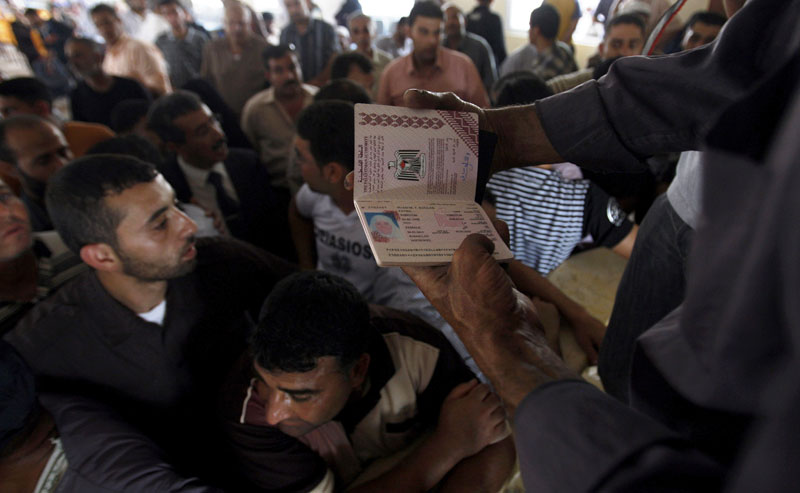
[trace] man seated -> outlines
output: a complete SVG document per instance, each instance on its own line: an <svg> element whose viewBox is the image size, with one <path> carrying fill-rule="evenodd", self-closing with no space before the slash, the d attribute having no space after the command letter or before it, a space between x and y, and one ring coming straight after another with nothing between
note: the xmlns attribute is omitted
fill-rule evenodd
<svg viewBox="0 0 800 493"><path fill-rule="evenodd" d="M410 88L419 88L434 91L453 91L464 99L482 107L487 107L489 103L480 75L471 60L466 55L442 46L440 42L444 17L439 4L429 1L424 1L415 4L409 16L410 28L410 36L413 40L413 50L410 54L395 60L386 67L380 81L377 102L382 104L399 106L403 104L403 93Z"/></svg>
<svg viewBox="0 0 800 493"><path fill-rule="evenodd" d="M33 307L35 303L48 296L70 279L85 270L86 266L73 254L68 250L55 232L33 234L27 210L21 200L14 195L4 181L0 178L0 250L0 336L13 328L18 320Z"/></svg>
<svg viewBox="0 0 800 493"><path fill-rule="evenodd" d="M160 138L174 155L158 168L174 189L179 201L198 204L224 221L226 231L233 236L284 257L294 257L285 214L278 214L267 171L258 161L257 155L252 150L228 148L226 136L216 118L195 94L187 91L177 91L158 100L153 104L148 116L148 128Z"/></svg>
<svg viewBox="0 0 800 493"><path fill-rule="evenodd" d="M100 447L86 451L87 474L102 475L120 466L128 468L115 474L127 480L127 490L150 491L190 484L185 475L199 475L203 484L228 485L235 491L243 490L216 424L216 393L230 367L243 352L254 315L275 282L292 271L291 266L273 256L240 242L219 238L195 240L196 225L177 207L174 191L152 165L126 156L96 155L74 161L53 176L46 196L54 223L66 245L92 268L40 303L5 337L49 387L41 389L93 395L116 408L138 431L161 447L156 464L167 462L169 467L153 467L152 460L132 453L120 464L119 454L108 454ZM302 473L286 467L288 484ZM287 486L276 481L275 488Z"/></svg>
<svg viewBox="0 0 800 493"><path fill-rule="evenodd" d="M484 38L466 31L466 20L462 9L453 3L447 3L442 7L445 14L445 37L443 45L448 48L458 51L468 56L474 63L480 75L487 93L498 77L496 63L491 48Z"/></svg>
<svg viewBox="0 0 800 493"><path fill-rule="evenodd" d="M266 168L270 176L270 182L285 199L282 204L288 203L290 192L294 194L301 183L300 176L288 175L292 154L292 144L295 133L295 122L300 111L311 103L316 87L302 83L302 70L296 54L289 45L270 46L263 51L261 66L266 72L266 79L271 87L256 94L246 102L242 113L241 127L256 150L262 163Z"/></svg>
<svg viewBox="0 0 800 493"><path fill-rule="evenodd" d="M54 229L45 203L45 192L50 178L73 158L61 131L49 121L34 115L21 114L0 121L0 160L12 164L21 184L21 199L27 209L33 231L48 231Z"/></svg>
<svg viewBox="0 0 800 493"><path fill-rule="evenodd" d="M645 40L645 24L641 17L631 14L619 14L606 22L603 39L598 47L597 57L598 62L613 60L617 58L641 54ZM548 86L556 93L568 90L596 77L594 72L599 67L593 66L557 76L547 80Z"/></svg>
<svg viewBox="0 0 800 493"><path fill-rule="evenodd" d="M67 41L66 52L71 68L82 77L70 94L70 101L73 120L91 122L111 126L110 110L122 101L130 99L150 100L149 92L136 80L129 78L109 75L103 68L104 50L101 45L88 38L72 38Z"/></svg>
<svg viewBox="0 0 800 493"><path fill-rule="evenodd" d="M500 67L500 76L513 72L525 70L531 71L544 80L560 75L576 71L577 67L570 47L563 42L556 39L559 26L559 13L552 5L545 4L531 12L529 24L529 43L511 53Z"/></svg>
<svg viewBox="0 0 800 493"><path fill-rule="evenodd" d="M113 7L107 4L100 3L91 8L90 13L93 22L106 44L106 55L102 66L109 74L132 78L138 81L156 97L171 92L172 88L167 72L167 65L160 51L150 42L144 42L130 37L125 33L122 22Z"/></svg>
<svg viewBox="0 0 800 493"><path fill-rule="evenodd" d="M253 378L240 390L236 417L251 428L274 427L304 442L324 459L337 478L338 487L348 486L372 461L406 451L404 458L360 479L351 491L427 491L441 483L443 491L498 491L514 465L513 443L506 430L505 415L498 400L487 386L478 383L443 337L420 320L390 309L369 306L353 285L343 279L325 272L306 272L290 276L276 285L262 309L260 322L251 339L252 366L246 366ZM255 460L253 443L239 452ZM265 449L270 442L255 442Z"/></svg>
<svg viewBox="0 0 800 493"><path fill-rule="evenodd" d="M74 157L80 157L91 147L100 141L105 140L114 136L113 132L106 126L94 123L71 121L62 122L52 113L52 96L45 85L38 79L25 77L0 82L0 113L5 118L20 114L31 114L49 120L57 126L63 134Z"/></svg>
<svg viewBox="0 0 800 493"><path fill-rule="evenodd" d="M362 54L357 52L348 52L336 56L331 67L331 80L344 79L348 79L357 83L367 90L371 92L376 80L374 74L373 65L371 61Z"/></svg>

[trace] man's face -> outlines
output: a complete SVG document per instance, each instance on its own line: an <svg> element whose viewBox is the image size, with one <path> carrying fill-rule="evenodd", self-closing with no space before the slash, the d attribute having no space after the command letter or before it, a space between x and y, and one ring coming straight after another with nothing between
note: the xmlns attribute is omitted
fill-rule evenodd
<svg viewBox="0 0 800 493"><path fill-rule="evenodd" d="M325 356L317 359L317 367L311 371L299 373L279 372L269 372L254 363L256 369L261 381L257 387L257 393L265 404L265 418L269 425L278 427L282 432L290 436L299 437L330 421L340 413L345 406L353 390L363 383L363 377L355 376L355 370L343 369L337 357Z"/></svg>
<svg viewBox="0 0 800 493"><path fill-rule="evenodd" d="M699 47L710 43L715 40L721 30L722 26L706 24L700 21L697 21L687 29L682 44L684 50L687 50Z"/></svg>
<svg viewBox="0 0 800 493"><path fill-rule="evenodd" d="M67 42L65 50L70 66L82 77L86 78L97 74L101 69L102 57L91 47L85 43L77 42Z"/></svg>
<svg viewBox="0 0 800 493"><path fill-rule="evenodd" d="M46 117L48 112L43 110L46 108L46 103L42 105L38 104L30 104L15 97L7 96L0 96L0 113L5 118L22 114L31 114Z"/></svg>
<svg viewBox="0 0 800 493"><path fill-rule="evenodd" d="M226 35L239 44L243 44L250 37L250 16L249 12L239 6L232 6L225 11L224 27Z"/></svg>
<svg viewBox="0 0 800 493"><path fill-rule="evenodd" d="M5 262L16 259L26 252L31 248L33 240L29 218L26 208L20 199L16 197L10 189L4 182L0 181L0 262Z"/></svg>
<svg viewBox="0 0 800 493"><path fill-rule="evenodd" d="M437 50L439 46L442 29L442 21L436 18L417 16L411 28L410 35L414 43L414 57L418 60L424 63L431 63L436 60Z"/></svg>
<svg viewBox="0 0 800 493"><path fill-rule="evenodd" d="M351 41L357 45L357 50L363 53L367 53L370 49L372 44L372 36L370 30L370 20L365 17L358 17L351 20L349 28Z"/></svg>
<svg viewBox="0 0 800 493"><path fill-rule="evenodd" d="M309 16L309 10L304 0L284 0L284 4L291 21L294 23L302 23L308 20Z"/></svg>
<svg viewBox="0 0 800 493"><path fill-rule="evenodd" d="M455 7L449 7L445 12L445 25L444 27L446 36L451 37L456 37L463 36L466 30L465 23L465 19L461 11Z"/></svg>
<svg viewBox="0 0 800 493"><path fill-rule="evenodd" d="M641 54L644 38L642 30L637 26L633 24L619 24L612 27L604 40L599 47L600 54L604 60L620 57L624 57Z"/></svg>
<svg viewBox="0 0 800 493"><path fill-rule="evenodd" d="M173 3L166 4L159 7L159 12L167 21L174 30L182 31L185 29L187 18L185 10L181 7Z"/></svg>
<svg viewBox="0 0 800 493"><path fill-rule="evenodd" d="M49 122L42 122L41 124L33 127L13 128L7 131L7 144L17 157L16 165L21 173L23 185L28 192L33 188L40 189L34 195L40 195L45 185L54 174L73 158L62 132Z"/></svg>
<svg viewBox="0 0 800 493"><path fill-rule="evenodd" d="M103 37L107 44L112 45L119 39L123 32L121 21L114 15L108 12L99 12L92 15L92 20L99 33Z"/></svg>
<svg viewBox="0 0 800 493"><path fill-rule="evenodd" d="M197 230L196 224L178 208L174 192L163 176L158 175L156 179L147 183L140 183L129 188L118 194L109 196L104 199L106 206L119 212L123 218L116 230L116 244L114 250L122 266L122 273L145 282L163 281L182 276L192 271L196 263L195 234Z"/></svg>
<svg viewBox="0 0 800 493"><path fill-rule="evenodd" d="M270 58L268 61L267 79L274 88L276 96L280 98L290 98L299 95L302 89L301 84L302 76L301 69L296 57L293 53L288 53L279 58Z"/></svg>
<svg viewBox="0 0 800 493"><path fill-rule="evenodd" d="M355 63L351 65L346 78L355 82L360 85L368 91L371 91L374 83L374 75L370 72L365 72Z"/></svg>
<svg viewBox="0 0 800 493"><path fill-rule="evenodd" d="M33 27L41 27L44 23L44 22L38 14L39 13L33 13L27 14L27 12L24 16Z"/></svg>
<svg viewBox="0 0 800 493"><path fill-rule="evenodd" d="M295 162L300 169L301 175L312 191L325 194L327 191L326 183L322 174L322 170L318 165L311 152L310 147L310 141L304 139L299 136L295 136L294 147L295 145L295 154L294 158Z"/></svg>
<svg viewBox="0 0 800 493"><path fill-rule="evenodd" d="M184 142L177 145L177 150L181 157L191 164L204 169L208 169L216 163L223 161L227 158L228 152L227 140L218 120L214 116L206 105L202 105L201 108L181 116L172 121L174 125L183 131L185 138Z"/></svg>

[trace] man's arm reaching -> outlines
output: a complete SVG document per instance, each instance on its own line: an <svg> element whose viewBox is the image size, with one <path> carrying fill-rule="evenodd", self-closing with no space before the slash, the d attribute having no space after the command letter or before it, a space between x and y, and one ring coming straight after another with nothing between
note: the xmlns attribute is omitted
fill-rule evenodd
<svg viewBox="0 0 800 493"><path fill-rule="evenodd" d="M316 268L315 251L314 224L311 220L301 215L298 209L295 195L291 200L289 206L289 223L291 231L291 235L297 251L299 267L303 270L312 270Z"/></svg>

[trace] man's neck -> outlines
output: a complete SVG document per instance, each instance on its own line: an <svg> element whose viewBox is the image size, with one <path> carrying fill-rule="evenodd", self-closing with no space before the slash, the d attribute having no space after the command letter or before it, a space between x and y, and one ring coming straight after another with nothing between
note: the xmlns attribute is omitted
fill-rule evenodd
<svg viewBox="0 0 800 493"><path fill-rule="evenodd" d="M455 35L447 37L446 42L446 47L455 50L457 50L463 40L465 35L459 32Z"/></svg>
<svg viewBox="0 0 800 493"><path fill-rule="evenodd" d="M87 85L92 89L97 92L105 93L110 90L113 85L114 81L113 77L106 73L102 70L98 70L96 73L84 79Z"/></svg>
<svg viewBox="0 0 800 493"><path fill-rule="evenodd" d="M181 159L185 164L194 168L205 170L210 170L217 162L195 162L188 160L185 156L181 156Z"/></svg>
<svg viewBox="0 0 800 493"><path fill-rule="evenodd" d="M37 291L38 271L38 267L35 255L32 249L24 253L16 259L0 263L0 300L4 301L27 302L32 300L35 296Z"/></svg>
<svg viewBox="0 0 800 493"><path fill-rule="evenodd" d="M305 34L308 29L310 25L311 20L309 16L308 18L296 20L294 24L298 32L298 33L302 35Z"/></svg>
<svg viewBox="0 0 800 493"><path fill-rule="evenodd" d="M188 26L184 25L182 26L174 27L172 28L172 32L173 36L177 39L183 40L185 38L188 33Z"/></svg>
<svg viewBox="0 0 800 493"><path fill-rule="evenodd" d="M360 53L364 55L371 60L372 59L374 55L374 51L371 45L364 50L358 50Z"/></svg>
<svg viewBox="0 0 800 493"><path fill-rule="evenodd" d="M165 300L168 283L167 281L143 281L121 273L101 271L96 271L96 275L103 286L113 298L137 314L149 312Z"/></svg>
<svg viewBox="0 0 800 493"><path fill-rule="evenodd" d="M547 40L540 37L535 40L533 44L536 49L541 52L549 49L555 44L555 40Z"/></svg>
<svg viewBox="0 0 800 493"><path fill-rule="evenodd" d="M244 50L244 48L247 44L248 40L246 39L241 42L241 43L233 38L232 36L226 36L228 43L229 50L234 54L241 54Z"/></svg>
<svg viewBox="0 0 800 493"><path fill-rule="evenodd" d="M412 61L415 69L422 77L426 77L432 73L436 66L436 58L429 62L423 62L418 59L416 53L412 52Z"/></svg>

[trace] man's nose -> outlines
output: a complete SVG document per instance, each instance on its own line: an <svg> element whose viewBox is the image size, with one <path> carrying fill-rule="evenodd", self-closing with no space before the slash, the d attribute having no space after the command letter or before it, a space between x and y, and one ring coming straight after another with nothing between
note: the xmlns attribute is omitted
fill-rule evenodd
<svg viewBox="0 0 800 493"><path fill-rule="evenodd" d="M268 424L272 426L277 426L278 424L292 416L290 405L290 398L284 392L272 391L267 401L265 413Z"/></svg>

